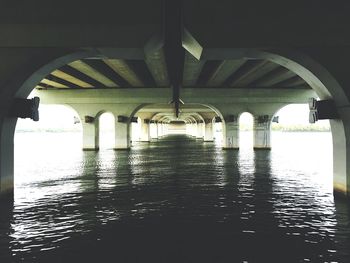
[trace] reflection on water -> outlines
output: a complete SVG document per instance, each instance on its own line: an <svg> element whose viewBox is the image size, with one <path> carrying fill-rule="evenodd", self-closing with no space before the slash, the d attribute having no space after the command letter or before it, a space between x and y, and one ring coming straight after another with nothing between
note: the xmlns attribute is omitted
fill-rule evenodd
<svg viewBox="0 0 350 263"><path fill-rule="evenodd" d="M342 202L334 202L332 195L331 166L331 142L329 133L276 133L273 139L273 149L269 151L253 151L248 143L249 133L242 136L243 143L240 151L223 151L218 145L197 141L181 135L173 136L148 144L137 144L129 151L104 150L99 152L81 152L79 145L79 134L19 134L16 138L16 187L14 204L1 204L0 227L0 262L107 262L107 258L113 258L115 262L305 262L333 261L350 262L349 206Z"/></svg>

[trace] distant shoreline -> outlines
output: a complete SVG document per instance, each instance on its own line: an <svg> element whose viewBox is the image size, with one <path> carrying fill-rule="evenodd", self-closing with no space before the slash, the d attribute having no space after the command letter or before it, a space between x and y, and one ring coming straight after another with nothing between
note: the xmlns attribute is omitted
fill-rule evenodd
<svg viewBox="0 0 350 263"><path fill-rule="evenodd" d="M295 129L295 128L284 127L274 128L270 129L274 132L322 132L331 132L331 130L326 128L319 128L311 129L307 127L305 128L299 128ZM81 130L61 130L45 129L31 130L23 129L19 129L21 130L16 130L16 133L79 133L83 131ZM253 130L249 129L241 129L240 131L246 132L251 131ZM104 131L107 132L115 132L113 131Z"/></svg>

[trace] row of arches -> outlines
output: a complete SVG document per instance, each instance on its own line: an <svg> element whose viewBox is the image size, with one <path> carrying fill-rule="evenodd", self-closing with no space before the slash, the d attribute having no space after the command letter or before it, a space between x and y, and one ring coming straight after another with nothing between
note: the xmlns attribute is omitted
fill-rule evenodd
<svg viewBox="0 0 350 263"><path fill-rule="evenodd" d="M153 139L157 139L165 135L172 134L186 134L201 140L210 141L215 140L218 145L222 145L224 140L223 135L224 132L222 120L217 116L205 120L198 112L196 114L197 119L190 114L180 120L174 121L164 121L162 113L155 113L149 121L145 122L145 119L135 116L130 124L130 141L135 142L144 141L148 142ZM286 106L276 113L272 119L282 119L282 125L272 120L265 125L267 129L264 140L269 140L269 131L272 126L276 130L280 130L285 126L285 130L307 130L311 128L325 130L329 130L329 125L327 120L321 125L307 125L307 105L291 105ZM63 106L46 106L44 113L44 121L52 126L45 129L60 131L61 129L76 130L82 131L81 121L74 110ZM117 135L116 129L116 117L110 112L103 110L95 117L94 124L97 130L96 132L97 148L104 149L113 149L115 145L115 139ZM246 145L254 146L254 128L257 123L257 117L248 112L237 114L237 124L239 132L237 136L239 148ZM40 130L40 123L34 123L27 120L22 120L18 128L20 130L29 125ZM249 133L249 140L245 139L242 144L241 132ZM53 114L52 108L58 107L61 116ZM69 127L66 123L74 119L75 126ZM155 120L158 116L164 122ZM301 119L299 127L298 126L296 120ZM45 116L46 109L48 114ZM292 121L287 120L292 119Z"/></svg>
<svg viewBox="0 0 350 263"><path fill-rule="evenodd" d="M223 56L227 59L247 58L252 59L264 59L275 63L281 65L297 74L307 82L315 91L320 99L333 99L337 107L339 115L338 119L330 121L333 135L334 183L334 187L336 191L347 194L349 187L348 164L347 160L348 156L347 130L344 127L344 121L346 122L345 126L348 127L349 118L348 107L349 103L347 94L336 79L320 64L310 57L296 51L286 50L264 51L253 49L226 49L224 53L218 51L212 50L206 59L214 59L217 57ZM6 115L14 98L26 98L37 84L46 76L56 69L76 60L91 57L104 57L106 55L97 50L81 51L65 54L63 51L52 54L43 54L36 60L30 55L31 63L22 63L22 70L18 70L13 78L8 76L8 91L4 91L2 97L4 102L3 106L4 110L1 120L1 156L0 162L1 172L1 192L12 192L13 186L13 137L16 125L17 118L11 118ZM221 110L222 114L226 114L225 110ZM219 105L212 105L219 109ZM322 62L322 55L320 59Z"/></svg>

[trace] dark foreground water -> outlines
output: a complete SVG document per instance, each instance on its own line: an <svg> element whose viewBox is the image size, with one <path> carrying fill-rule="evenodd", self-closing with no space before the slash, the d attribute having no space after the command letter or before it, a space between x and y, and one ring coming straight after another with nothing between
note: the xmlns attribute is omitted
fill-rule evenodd
<svg viewBox="0 0 350 263"><path fill-rule="evenodd" d="M0 218L0 262L178 262L214 262L350 262L350 241L349 208L343 201L333 201L331 182L331 160L330 133L310 134L282 133L274 136L274 147L272 151L254 151L249 147L244 147L239 151L223 151L218 145L196 141L185 136L172 136L150 144L137 144L129 151L103 150L99 152L82 152L79 148L79 135L45 134L16 134L16 188L14 204L2 204Z"/></svg>

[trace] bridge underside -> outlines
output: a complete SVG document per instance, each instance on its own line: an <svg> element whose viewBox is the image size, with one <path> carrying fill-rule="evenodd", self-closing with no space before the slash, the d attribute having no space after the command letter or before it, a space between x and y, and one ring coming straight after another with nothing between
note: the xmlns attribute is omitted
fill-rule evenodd
<svg viewBox="0 0 350 263"><path fill-rule="evenodd" d="M212 140L211 128L213 117L220 117L223 124L224 148L238 148L238 117L240 113L248 111L254 116L255 148L270 148L269 135L271 119L280 108L291 103L305 103L308 98L317 96L322 99L332 99L335 103L339 116L331 122L333 137L334 189L346 195L350 193L349 150L350 122L349 91L350 79L347 71L350 54L350 39L348 35L349 13L347 8L329 8L331 4L320 3L317 7L311 2L294 3L270 6L265 3L257 2L253 13L251 4L225 0L219 4L209 1L183 1L182 7L176 3L181 1L167 1L163 5L161 0L149 2L135 0L94 5L79 0L65 5L54 6L40 0L37 5L6 3L0 11L0 58L5 62L0 68L1 107L0 114L0 193L13 193L13 136L17 118L10 114L15 98L26 98L35 88L35 94L41 98L42 103L68 105L75 109L82 121L84 134L84 149L97 149L98 116L107 111L114 114L116 121L115 149L127 149L130 145L130 123L135 115L142 120L145 141L149 140L149 125L165 126L172 121L185 121L203 140Z"/></svg>

